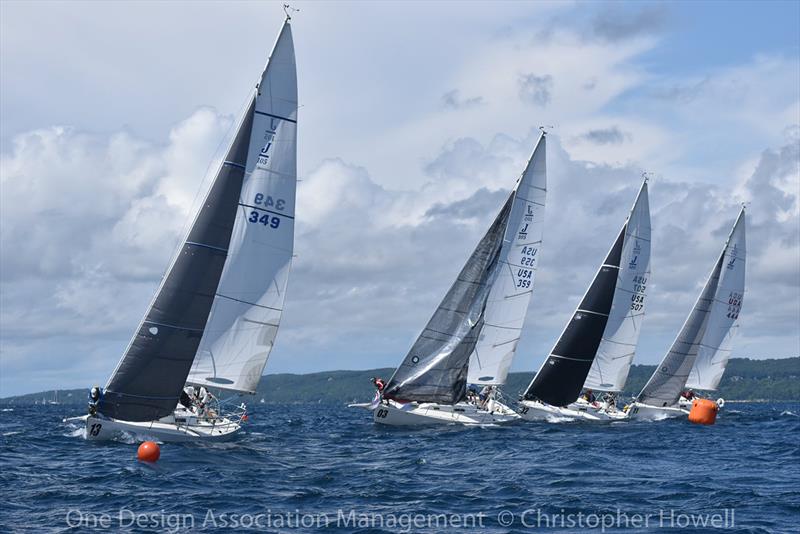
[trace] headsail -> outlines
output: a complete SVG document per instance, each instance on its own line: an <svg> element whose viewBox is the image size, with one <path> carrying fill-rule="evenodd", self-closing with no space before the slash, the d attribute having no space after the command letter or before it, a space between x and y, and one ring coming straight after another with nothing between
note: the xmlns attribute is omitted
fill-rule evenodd
<svg viewBox="0 0 800 534"><path fill-rule="evenodd" d="M252 121L252 131L244 178L228 255L205 332L188 379L190 383L251 393L255 392L276 337L283 308L293 252L295 201L297 177L297 79L291 27L287 19L277 39L259 84Z"/></svg>
<svg viewBox="0 0 800 534"><path fill-rule="evenodd" d="M473 252L450 289L403 361L385 387L384 396L398 399L449 404L455 404L464 398L466 391L467 369L470 356L474 349L483 321L483 314L491 285L498 271L500 251L514 197L512 193L489 229Z"/></svg>
<svg viewBox="0 0 800 534"><path fill-rule="evenodd" d="M576 400L585 381L604 336L614 300L623 250L627 251L629 257L635 247L635 239L626 240L627 224L626 220L611 249L573 315L550 354L542 365L524 394L525 400L538 400L554 406L565 406ZM645 183L639 193L632 209L632 213L638 213L640 198L646 202L647 192Z"/></svg>
<svg viewBox="0 0 800 534"><path fill-rule="evenodd" d="M243 178L252 121L252 102L248 111L182 246L166 274L143 320L108 382L98 408L99 412L109 417L131 421L155 420L173 412L203 334L227 254Z"/></svg>
<svg viewBox="0 0 800 534"><path fill-rule="evenodd" d="M704 288L671 348L637 398L639 402L653 406L666 407L677 403L701 350L708 350L708 360L713 360L718 347L724 346L726 351L720 354L727 361L727 338L738 317L742 301L744 282L744 212L743 208ZM705 384L717 386L721 371L716 371L703 378Z"/></svg>
<svg viewBox="0 0 800 534"><path fill-rule="evenodd" d="M522 174L515 190L514 198L500 254L500 269L488 297L484 317L484 324L469 362L468 383L499 385L504 384L516 350L533 290L540 255L545 209L546 185L546 137L544 132L540 137L525 170Z"/></svg>
<svg viewBox="0 0 800 534"><path fill-rule="evenodd" d="M583 387L604 391L621 391L626 381L635 353L645 313L646 291L650 276L651 227L647 186L645 181L625 226L625 237L613 302L603 337Z"/></svg>

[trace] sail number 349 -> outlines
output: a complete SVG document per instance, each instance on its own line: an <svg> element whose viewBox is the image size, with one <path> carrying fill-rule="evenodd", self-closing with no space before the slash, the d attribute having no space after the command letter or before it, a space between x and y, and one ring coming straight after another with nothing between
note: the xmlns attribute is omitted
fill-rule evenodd
<svg viewBox="0 0 800 534"><path fill-rule="evenodd" d="M264 213L263 214L256 210L253 210L249 213L248 222L253 223L259 223L274 229L280 227L280 217ZM257 193L254 198L254 204L269 209L274 209L281 212L285 207L286 203L284 199L273 199L272 196L261 193Z"/></svg>

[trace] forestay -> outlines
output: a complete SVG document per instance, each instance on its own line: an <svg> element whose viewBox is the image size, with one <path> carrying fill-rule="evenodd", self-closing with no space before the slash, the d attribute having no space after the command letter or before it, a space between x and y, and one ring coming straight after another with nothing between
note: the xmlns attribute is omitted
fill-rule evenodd
<svg viewBox="0 0 800 534"><path fill-rule="evenodd" d="M275 340L283 309L293 251L296 180L297 120L297 83L294 51L290 24L287 19L279 35L258 87L244 181L241 191L229 251L209 319L195 362L188 379L190 383L252 393L256 388Z"/></svg>
<svg viewBox="0 0 800 534"><path fill-rule="evenodd" d="M686 387L704 390L715 390L718 386L730 357L732 340L738 328L738 319L743 300L745 280L746 254L744 210L742 210L734 227L726 253L718 287L711 306L710 314L703 338L698 350L697 357L691 371Z"/></svg>
<svg viewBox="0 0 800 534"><path fill-rule="evenodd" d="M696 361L701 347L708 347L711 359L719 346L725 346L725 339L738 318L742 300L744 277L744 213L743 209L705 286L671 348L637 398L640 403L661 407L673 406L678 401ZM720 380L714 373L705 384L713 383L711 379Z"/></svg>
<svg viewBox="0 0 800 534"><path fill-rule="evenodd" d="M602 340L583 387L604 391L619 392L624 387L635 353L645 313L646 291L650 277L651 228L647 185L646 181L643 185L625 226L625 236L611 310Z"/></svg>
<svg viewBox="0 0 800 534"><path fill-rule="evenodd" d="M514 197L513 191L502 209L462 269L457 278L407 355L385 387L384 397L403 400L455 404L465 397L469 358L474 349L483 322L482 318L489 292L498 270L500 251Z"/></svg>
<svg viewBox="0 0 800 534"><path fill-rule="evenodd" d="M498 274L489 294L484 315L484 323L469 363L468 383L500 385L504 384L516 350L533 290L540 255L545 211L546 183L546 136L542 134L525 169L518 181L500 254Z"/></svg>

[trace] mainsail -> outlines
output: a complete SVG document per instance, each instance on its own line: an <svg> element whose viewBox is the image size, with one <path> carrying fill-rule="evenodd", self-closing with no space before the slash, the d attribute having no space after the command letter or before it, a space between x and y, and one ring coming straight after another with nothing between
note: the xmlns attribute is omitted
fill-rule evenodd
<svg viewBox="0 0 800 534"><path fill-rule="evenodd" d="M635 353L645 313L646 291L650 277L651 230L647 183L645 182L625 226L625 237L612 306L602 340L583 387L604 391L619 392L624 387Z"/></svg>
<svg viewBox="0 0 800 534"><path fill-rule="evenodd" d="M297 122L297 86L295 60L291 29L287 21L280 33L259 84L253 116L252 132L245 173L228 255L205 332L188 379L190 383L250 393L255 392L276 337L283 309L293 251L296 182Z"/></svg>
<svg viewBox="0 0 800 534"><path fill-rule="evenodd" d="M281 67L271 67L271 58L260 85L237 129L236 135L186 238L163 279L144 318L107 384L97 410L105 416L128 421L147 421L161 418L173 412L202 340L206 344L206 334L213 333L216 338L223 335L216 317L220 295L248 302L249 294L239 293L220 281L229 277L234 264L244 257L263 262L249 270L240 269L234 274L242 277L241 284L259 287L265 272L280 261L272 259L274 249L282 251L288 246L290 259L293 229L295 157L296 87L290 25L286 20L273 53ZM252 184L262 185L264 180L254 180L254 175L274 169L291 177L291 188L267 186L256 193ZM257 235L251 228L243 228L241 220L246 208L250 226L262 231ZM282 295L286 281L284 276L272 283ZM259 342L268 337L263 331L250 329L253 335L260 333ZM225 354L225 362L241 355L241 350L234 355ZM276 164L270 162L284 159L288 162ZM259 215L251 222L251 213ZM254 306L263 304L256 299Z"/></svg>
<svg viewBox="0 0 800 534"><path fill-rule="evenodd" d="M499 259L500 268L487 300L484 316L484 323L469 363L468 383L496 385L504 384L516 350L533 290L536 272L540 257L545 209L546 185L546 136L542 133L525 170L522 174L517 185Z"/></svg>
<svg viewBox="0 0 800 534"><path fill-rule="evenodd" d="M623 266L628 268L638 240L627 233L629 215L606 258L594 278L587 291L553 349L524 393L525 400L538 400L554 406L565 406L576 400L585 381L606 332L615 299L617 282L620 278L620 261L625 250L628 263ZM646 182L642 186L630 214L640 214L643 208L641 202L647 205L647 187ZM628 306L643 303L643 295L628 294L623 298ZM613 341L616 331L609 331L609 336ZM619 309L620 316L624 317Z"/></svg>
<svg viewBox="0 0 800 534"><path fill-rule="evenodd" d="M462 269L457 278L405 358L385 387L384 397L413 401L454 404L463 399L466 392L467 370L470 356L476 345L483 321L483 314L491 286L498 271L500 251L514 197L513 191L502 209Z"/></svg>
<svg viewBox="0 0 800 534"><path fill-rule="evenodd" d="M730 341L741 307L744 289L745 259L745 211L743 207L721 254L698 299L671 348L637 398L637 402L660 407L671 406L678 402L682 390L686 387L691 373L696 373L695 383L699 389L712 389L716 388L730 353ZM697 371L692 371L701 354L703 358Z"/></svg>

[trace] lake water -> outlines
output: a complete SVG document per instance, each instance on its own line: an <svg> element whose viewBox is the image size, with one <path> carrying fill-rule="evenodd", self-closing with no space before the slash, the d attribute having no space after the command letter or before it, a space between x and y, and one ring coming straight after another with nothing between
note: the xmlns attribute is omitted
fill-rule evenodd
<svg viewBox="0 0 800 534"><path fill-rule="evenodd" d="M209 445L164 444L158 464L138 463L134 440L99 443L84 441L78 428L61 423L62 417L78 415L68 406L38 406L6 408L0 414L1 488L0 531L75 532L99 530L231 532L245 530L272 532L538 532L698 532L703 531L764 532L798 532L800 508L800 404L727 404L713 427L692 426L685 419L656 422L578 423L519 423L501 427L479 428L448 427L411 430L375 426L368 411L321 405L254 405L246 432L230 443Z"/></svg>

